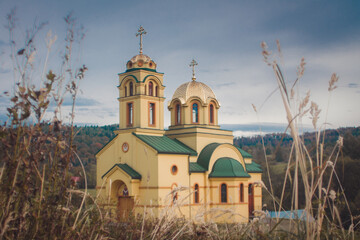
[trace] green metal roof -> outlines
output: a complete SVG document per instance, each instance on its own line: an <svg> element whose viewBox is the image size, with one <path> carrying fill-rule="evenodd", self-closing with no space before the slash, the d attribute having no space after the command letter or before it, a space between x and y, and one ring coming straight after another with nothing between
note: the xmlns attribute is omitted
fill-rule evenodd
<svg viewBox="0 0 360 240"><path fill-rule="evenodd" d="M240 152L244 159L245 158L252 158L252 155L247 152L239 147L236 146L236 147Z"/></svg>
<svg viewBox="0 0 360 240"><path fill-rule="evenodd" d="M245 164L247 172L252 173L262 173L263 171L261 167L262 166L258 164L253 161L252 162L251 164Z"/></svg>
<svg viewBox="0 0 360 240"><path fill-rule="evenodd" d="M116 164L105 173L102 177L102 178L111 171L114 167L118 167L122 169L124 171L133 179L140 179L143 177L140 174L127 164L126 163L124 164Z"/></svg>
<svg viewBox="0 0 360 240"><path fill-rule="evenodd" d="M127 73L125 72L130 72L138 70L144 70L153 72L157 72L156 69L144 68L131 68L133 69L128 69L124 72Z"/></svg>
<svg viewBox="0 0 360 240"><path fill-rule="evenodd" d="M236 160L231 158L226 157L224 158L219 158L214 164L211 173L209 174L209 178L227 178L250 177L250 175L246 172L241 164L241 163Z"/></svg>
<svg viewBox="0 0 360 240"><path fill-rule="evenodd" d="M182 154L194 156L197 156L197 152L192 149L176 139L172 139L166 136L159 136L145 135L141 135L134 133L133 134L145 143L154 149L159 153L172 154Z"/></svg>
<svg viewBox="0 0 360 240"><path fill-rule="evenodd" d="M189 169L190 173L202 173L206 171L204 168L197 163L195 162L190 162Z"/></svg>
<svg viewBox="0 0 360 240"><path fill-rule="evenodd" d="M197 160L197 163L207 171L209 166L209 162L212 155L212 154L216 148L221 144L218 143L212 143L203 148Z"/></svg>

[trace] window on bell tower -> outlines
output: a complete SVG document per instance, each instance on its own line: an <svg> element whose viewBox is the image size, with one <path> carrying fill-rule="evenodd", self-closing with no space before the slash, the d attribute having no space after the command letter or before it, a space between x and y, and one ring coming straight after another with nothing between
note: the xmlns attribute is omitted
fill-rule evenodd
<svg viewBox="0 0 360 240"><path fill-rule="evenodd" d="M198 109L199 111L198 107L198 104L196 103L195 102L192 106L192 123L199 123L199 114Z"/></svg>
<svg viewBox="0 0 360 240"><path fill-rule="evenodd" d="M134 113L132 112L134 111L133 107L133 103L131 102L132 103L127 103L127 126L129 127L133 126Z"/></svg>
<svg viewBox="0 0 360 240"><path fill-rule="evenodd" d="M181 108L180 104L176 104L175 109L175 125L177 125L181 124Z"/></svg>
<svg viewBox="0 0 360 240"><path fill-rule="evenodd" d="M214 105L212 104L210 104L209 113L209 120L210 124L214 124Z"/></svg>
<svg viewBox="0 0 360 240"><path fill-rule="evenodd" d="M133 86L133 82L130 82L129 87L130 92L129 95L132 96L134 95L134 93L133 89L134 91Z"/></svg>
<svg viewBox="0 0 360 240"><path fill-rule="evenodd" d="M155 103L149 103L149 125L153 126L154 124L155 126Z"/></svg>
<svg viewBox="0 0 360 240"><path fill-rule="evenodd" d="M153 96L153 83L151 82L149 82L149 96Z"/></svg>

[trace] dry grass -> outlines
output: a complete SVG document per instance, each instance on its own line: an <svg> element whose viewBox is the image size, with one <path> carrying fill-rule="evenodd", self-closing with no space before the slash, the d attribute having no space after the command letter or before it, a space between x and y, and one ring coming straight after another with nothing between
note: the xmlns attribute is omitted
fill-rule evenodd
<svg viewBox="0 0 360 240"><path fill-rule="evenodd" d="M70 183L70 169L73 161L79 161L82 166L81 160L76 154L73 143L75 133L73 128L75 105L79 82L83 77L87 67L73 68L71 61L76 35L74 19L70 16L65 18L67 26L66 44L60 72L56 73L48 69L48 58L51 48L58 37L48 34L46 41L47 52L41 78L42 86L35 88L31 82L35 52L34 39L43 26L42 24L29 31L23 45L19 46L14 38L15 24L15 11L7 16L12 53L11 59L14 67L14 92L11 98L12 105L8 109L9 120L0 127L1 164L0 187L0 239L181 239L328 239L332 238L353 239L360 236L353 230L357 224L349 211L350 228L345 229L342 224L336 202L339 195L332 188L332 183L338 180L335 170L339 153L343 143L340 137L330 156L325 158L323 151L326 122L317 129L320 110L316 103L310 102L310 93L301 100L296 95L296 89L305 69L305 59L301 60L298 69L298 77L289 89L280 67L273 55L268 51L265 43L262 44L265 62L273 68L285 110L289 128L293 141L293 147L288 161L282 196L274 196L271 185L263 188L272 196L274 208L281 212L285 186L290 181L292 185L292 210L299 209L299 185L303 185L305 200L306 221L275 219L271 220L267 219L265 213L260 211L257 218L246 224L217 224L214 216L235 215L231 210L214 209L197 213L201 215L214 215L213 221L205 222L188 220L178 217L177 211L185 200L174 204L168 203L158 218L150 214L131 216L127 222L118 222L108 211L100 209L93 194L89 194L86 187L84 191L76 190ZM316 154L314 159L309 153L299 134L299 125L301 118L310 115L317 131ZM61 108L65 94L69 94L73 100L69 126L61 122ZM51 100L56 107L51 121L43 120ZM337 76L333 73L328 89L330 94L336 88ZM184 191L180 188L169 194L169 199L177 191ZM278 57L282 55L278 43Z"/></svg>

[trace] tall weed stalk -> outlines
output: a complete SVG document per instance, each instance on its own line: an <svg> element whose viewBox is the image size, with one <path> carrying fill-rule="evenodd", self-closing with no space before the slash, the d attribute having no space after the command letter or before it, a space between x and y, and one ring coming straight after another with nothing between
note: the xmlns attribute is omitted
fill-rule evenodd
<svg viewBox="0 0 360 240"><path fill-rule="evenodd" d="M7 109L9 119L0 126L1 167L0 188L0 239L96 239L102 236L102 216L95 202L89 198L86 192L76 190L70 180L71 175L69 171L75 161L79 161L82 167L81 159L77 155L73 140L75 135L74 130L75 103L80 82L84 77L87 67L74 68L71 61L73 48L79 37L82 41L83 35L78 35L76 22L71 14L65 17L66 33L64 51L58 72L48 69L48 62L51 49L57 38L49 32L45 40L47 52L40 77L33 73L36 65L37 41L38 34L46 24L35 24L32 29L28 30L25 39L17 41L15 32L17 20L14 9L7 17L8 22L7 27L10 36L11 58L13 65L14 86L13 93L5 92L1 97L9 97L11 104ZM72 100L72 108L70 114L70 124L64 124L61 115L62 103L68 94ZM41 86L35 87L33 82L41 82ZM52 118L50 112L53 108ZM84 168L82 173L86 176Z"/></svg>
<svg viewBox="0 0 360 240"><path fill-rule="evenodd" d="M352 227L346 232L341 222L335 202L336 195L334 190L331 189L335 180L341 187L341 183L338 180L335 170L336 163L338 162L339 154L343 145L342 137L340 136L330 155L325 157L324 152L325 135L327 123L325 118L325 123L318 128L319 115L321 110L315 102L310 102L310 92L302 99L297 95L299 83L305 71L305 60L302 58L297 70L297 79L288 88L289 83L285 78L281 66L278 62L282 57L280 45L277 40L277 54L274 54L269 51L265 42L261 44L263 50L262 54L267 65L273 69L285 111L288 124L288 128L293 141L291 151L289 158L281 196L279 196L281 200L276 209L283 210L282 202L284 195L285 186L288 181L292 182L293 195L291 200L292 204L292 209L285 210L299 210L299 197L304 196L305 204L304 206L306 215L297 217L306 219L306 221L292 221L293 225L305 224L305 232L295 231L295 236L306 236L306 239L317 239L333 237L340 237L346 239L354 239L355 235L353 228L354 224L348 203L346 202ZM301 126L302 118L309 114L316 133L316 153L314 157L305 144L301 136ZM334 73L330 79L328 88L329 94L336 88L336 84L338 80L338 76ZM300 194L299 185L302 184L304 193ZM330 208L332 211L326 211ZM347 196L343 196L345 200Z"/></svg>

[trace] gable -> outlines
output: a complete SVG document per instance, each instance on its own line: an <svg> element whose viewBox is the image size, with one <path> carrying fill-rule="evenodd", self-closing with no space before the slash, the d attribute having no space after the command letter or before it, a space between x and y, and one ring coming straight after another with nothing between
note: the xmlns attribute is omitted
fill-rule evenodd
<svg viewBox="0 0 360 240"><path fill-rule="evenodd" d="M124 164L116 164L107 171L101 178L103 178L110 173L116 168L119 168L125 172L129 177L133 179L137 179L141 180L142 176L137 171L132 168L127 164L126 163Z"/></svg>

